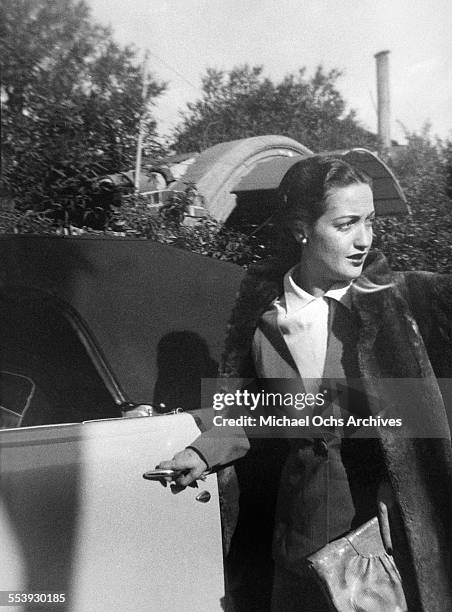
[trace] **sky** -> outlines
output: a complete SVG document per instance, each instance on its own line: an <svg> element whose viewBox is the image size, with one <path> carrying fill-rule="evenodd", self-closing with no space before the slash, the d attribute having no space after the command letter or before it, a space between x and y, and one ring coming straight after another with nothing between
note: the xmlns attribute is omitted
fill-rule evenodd
<svg viewBox="0 0 452 612"><path fill-rule="evenodd" d="M157 102L154 111L161 134L167 134L179 120L179 111L184 110L186 103L200 98L201 77L208 66L228 71L239 64L264 65L264 75L278 83L287 73L297 73L302 66L310 76L321 63L326 70L337 68L344 72L337 85L351 109L355 109L363 126L377 132L375 53L389 49L391 105L391 137L404 143L404 131L401 124L410 131L420 131L428 120L432 125L432 133L443 138L452 138L452 2L448 0L126 0L86 0L96 21L112 27L115 40L122 44L134 44L141 58L147 48L150 54L149 67L154 76L168 83L168 90Z"/></svg>

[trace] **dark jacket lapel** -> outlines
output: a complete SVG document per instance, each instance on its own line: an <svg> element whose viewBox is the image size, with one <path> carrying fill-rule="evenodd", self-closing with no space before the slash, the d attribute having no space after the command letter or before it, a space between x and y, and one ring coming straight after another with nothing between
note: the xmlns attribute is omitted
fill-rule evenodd
<svg viewBox="0 0 452 612"><path fill-rule="evenodd" d="M286 376L297 377L300 375L297 367L290 351L277 323L277 315L276 310L272 309L265 312L259 320L258 327L279 356L288 365L290 369ZM285 369L287 370L287 365Z"/></svg>

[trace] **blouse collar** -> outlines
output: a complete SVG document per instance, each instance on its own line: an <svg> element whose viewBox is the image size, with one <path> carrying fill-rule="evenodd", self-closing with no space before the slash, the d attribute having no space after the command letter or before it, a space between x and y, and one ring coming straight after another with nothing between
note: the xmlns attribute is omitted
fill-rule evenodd
<svg viewBox="0 0 452 612"><path fill-rule="evenodd" d="M279 299L279 304L285 308L287 314L299 309L303 308L310 303L317 300L322 300L325 298L331 298L341 303L349 309L351 309L351 296L349 290L351 286L351 282L347 283L341 282L335 284L321 297L317 298L300 287L294 280L294 272L297 266L293 266L284 276L284 292L283 299Z"/></svg>

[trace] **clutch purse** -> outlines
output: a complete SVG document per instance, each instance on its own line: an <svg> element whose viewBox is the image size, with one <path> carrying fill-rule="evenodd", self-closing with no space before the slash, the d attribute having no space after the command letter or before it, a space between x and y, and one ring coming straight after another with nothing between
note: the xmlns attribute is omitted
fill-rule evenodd
<svg viewBox="0 0 452 612"><path fill-rule="evenodd" d="M408 610L401 582L400 575L392 557L386 553L381 537L377 517L375 517L357 529L325 546L307 558L309 570L315 577L329 601L331 610L342 612L404 612Z"/></svg>

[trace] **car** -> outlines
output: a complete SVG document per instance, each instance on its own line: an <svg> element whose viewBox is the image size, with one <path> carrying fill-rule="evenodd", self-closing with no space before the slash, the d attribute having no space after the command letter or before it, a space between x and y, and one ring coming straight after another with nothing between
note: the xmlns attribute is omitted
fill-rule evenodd
<svg viewBox="0 0 452 612"><path fill-rule="evenodd" d="M17 596L16 605L30 602L49 603L49 596L65 610L85 612L104 610L221 610L225 607L222 543L217 475L211 474L195 488L189 487L176 496L158 480L148 480L142 476L193 440L200 432L195 409L200 407L200 378L215 376L225 332L226 324L243 272L239 267L145 240L132 239L18 235L0 237L1 262L0 317L2 332L0 406L0 468L1 472L0 539L0 591ZM156 405L152 418L121 418L124 411L143 403Z"/></svg>

